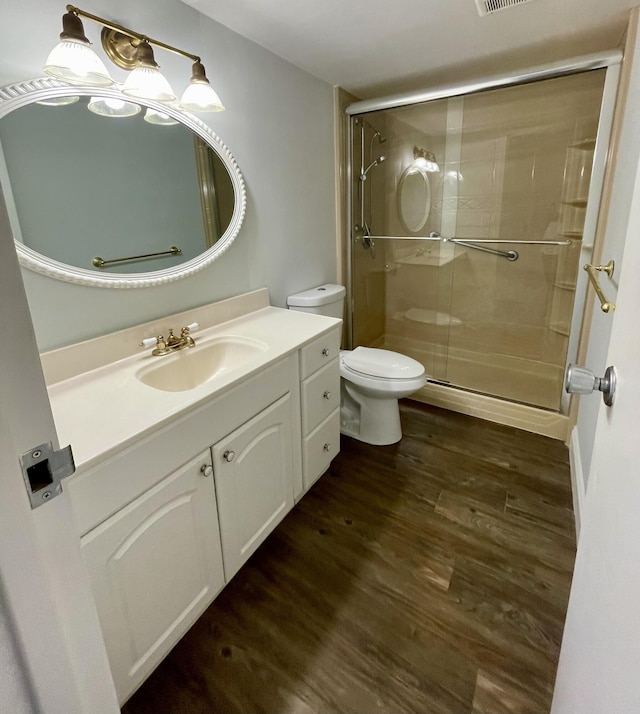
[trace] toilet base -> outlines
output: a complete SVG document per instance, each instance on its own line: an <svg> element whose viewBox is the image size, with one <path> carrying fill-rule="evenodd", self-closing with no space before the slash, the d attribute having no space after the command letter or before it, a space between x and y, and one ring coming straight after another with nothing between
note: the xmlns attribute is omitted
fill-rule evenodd
<svg viewBox="0 0 640 714"><path fill-rule="evenodd" d="M357 392L357 397L351 393L347 384L346 389L343 387L340 413L341 433L368 444L375 445L389 445L399 442L402 437L398 400L386 398L382 399L369 397Z"/></svg>

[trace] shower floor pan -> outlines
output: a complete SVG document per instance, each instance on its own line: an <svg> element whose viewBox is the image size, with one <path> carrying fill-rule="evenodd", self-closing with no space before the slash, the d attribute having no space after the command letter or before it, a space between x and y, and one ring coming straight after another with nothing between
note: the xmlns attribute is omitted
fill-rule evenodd
<svg viewBox="0 0 640 714"><path fill-rule="evenodd" d="M513 401L535 407L558 412L560 408L564 372L564 368L540 361L457 348L444 349L441 345L427 343L394 335L385 335L373 345L405 354L421 362L432 379L485 395Z"/></svg>

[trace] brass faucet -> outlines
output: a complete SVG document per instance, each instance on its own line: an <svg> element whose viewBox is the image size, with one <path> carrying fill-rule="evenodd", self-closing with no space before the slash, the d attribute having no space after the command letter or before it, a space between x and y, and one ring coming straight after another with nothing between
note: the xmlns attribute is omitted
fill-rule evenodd
<svg viewBox="0 0 640 714"><path fill-rule="evenodd" d="M158 356L162 356L167 355L185 348L191 348L195 346L195 342L190 334L190 330L198 327L197 323L192 323L191 325L181 328L180 337L174 335L173 329L169 329L167 340L161 334L155 338L150 338L143 340L140 344L141 347L147 347L155 345L151 355Z"/></svg>
<svg viewBox="0 0 640 714"><path fill-rule="evenodd" d="M195 346L195 343L193 339L190 335L190 327L182 327L180 337L174 336L172 328L171 330L170 328L166 346L172 350L179 350L186 347L190 348Z"/></svg>

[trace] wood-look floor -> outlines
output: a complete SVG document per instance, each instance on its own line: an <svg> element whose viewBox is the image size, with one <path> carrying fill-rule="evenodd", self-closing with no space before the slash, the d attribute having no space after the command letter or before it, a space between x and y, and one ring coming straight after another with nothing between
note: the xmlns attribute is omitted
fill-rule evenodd
<svg viewBox="0 0 640 714"><path fill-rule="evenodd" d="M574 560L575 544L567 450L560 442L408 401L402 405L404 439L397 446L373 447L343 437L342 450L327 474L306 495L123 709L124 714L335 714L344 712L363 714L543 714L549 711Z"/></svg>

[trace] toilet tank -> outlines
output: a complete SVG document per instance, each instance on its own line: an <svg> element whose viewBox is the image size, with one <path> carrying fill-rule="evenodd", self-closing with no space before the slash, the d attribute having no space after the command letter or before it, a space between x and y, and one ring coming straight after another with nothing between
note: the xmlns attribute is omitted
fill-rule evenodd
<svg viewBox="0 0 640 714"><path fill-rule="evenodd" d="M344 286L333 284L325 284L320 286L297 293L288 297L287 302L289 309L323 315L343 319L344 305L346 291Z"/></svg>

